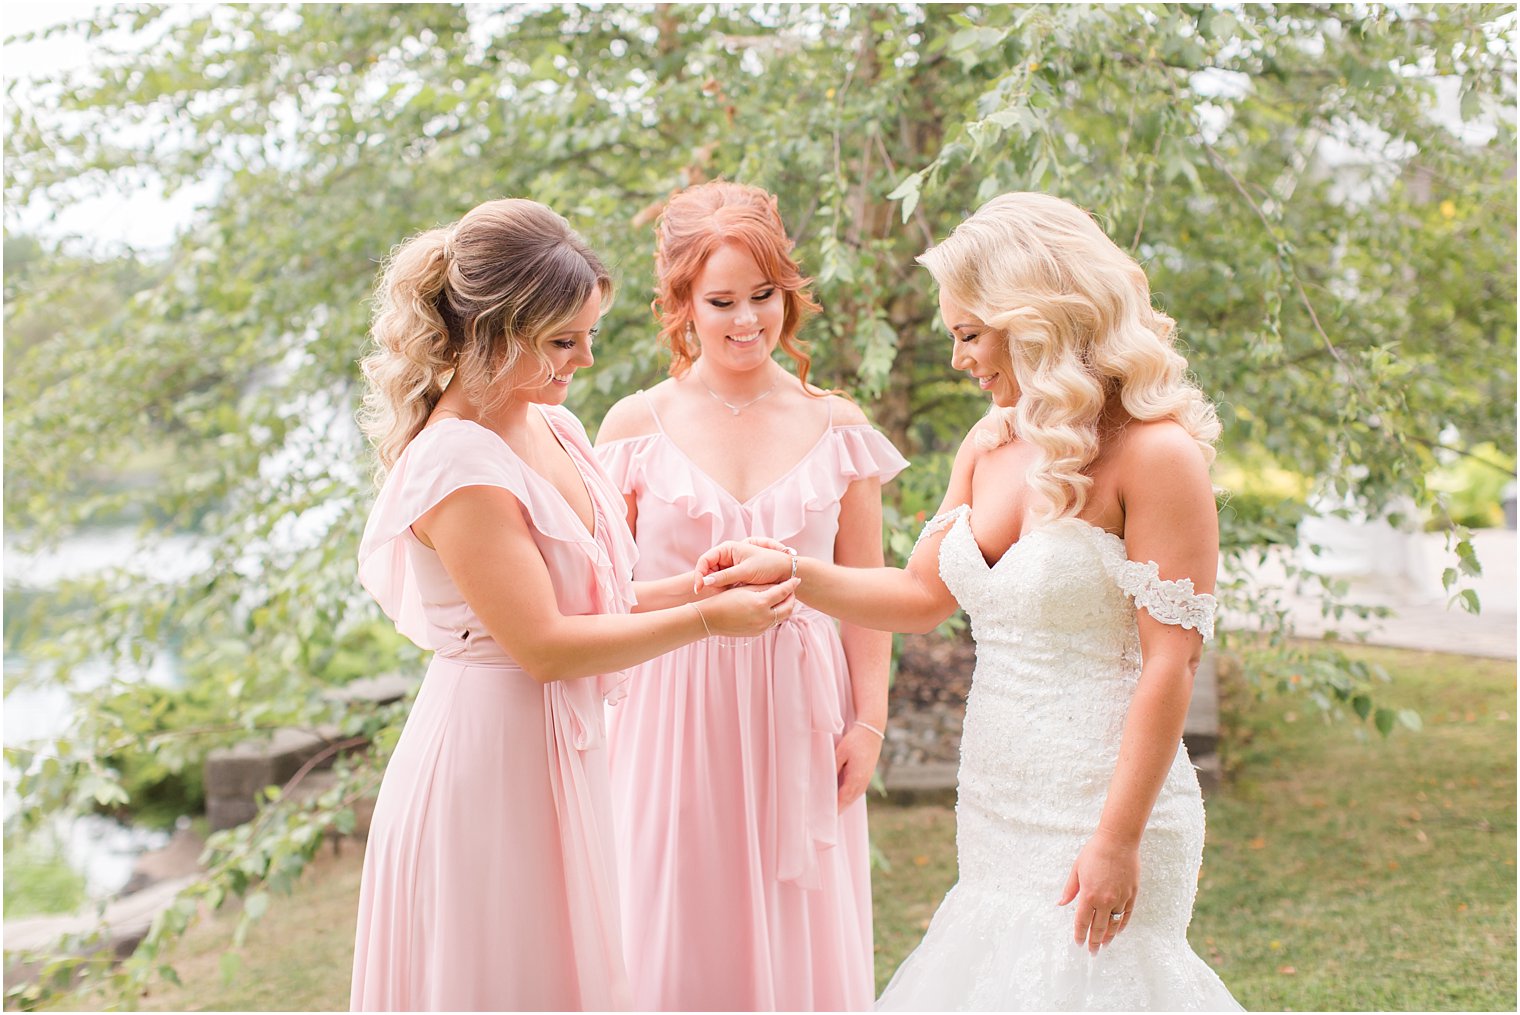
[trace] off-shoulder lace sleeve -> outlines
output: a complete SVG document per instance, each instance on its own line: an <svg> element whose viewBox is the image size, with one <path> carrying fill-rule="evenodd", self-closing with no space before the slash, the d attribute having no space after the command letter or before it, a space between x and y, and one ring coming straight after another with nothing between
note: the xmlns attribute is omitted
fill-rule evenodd
<svg viewBox="0 0 1520 1015"><path fill-rule="evenodd" d="M1159 565L1154 562L1139 562L1126 559L1118 567L1114 577L1120 589L1133 598L1136 608L1145 608L1156 621L1198 631L1206 642L1213 639L1217 601L1213 594L1197 593L1190 578L1167 580L1159 578Z"/></svg>
<svg viewBox="0 0 1520 1015"><path fill-rule="evenodd" d="M970 505L962 504L935 516L926 522L915 543L910 557L917 552L918 547L924 540L937 533L946 529L959 519L970 511Z"/></svg>

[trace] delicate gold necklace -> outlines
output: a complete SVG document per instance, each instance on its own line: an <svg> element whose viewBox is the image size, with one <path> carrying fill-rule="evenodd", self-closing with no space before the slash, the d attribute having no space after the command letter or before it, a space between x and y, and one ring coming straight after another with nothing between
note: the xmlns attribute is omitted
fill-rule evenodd
<svg viewBox="0 0 1520 1015"><path fill-rule="evenodd" d="M730 411L732 415L738 416L743 409L753 405L767 397L774 392L779 384L779 376L767 390L754 398L736 405L725 399L709 386L698 371L693 371L696 375L697 379L711 397L720 403Z"/></svg>

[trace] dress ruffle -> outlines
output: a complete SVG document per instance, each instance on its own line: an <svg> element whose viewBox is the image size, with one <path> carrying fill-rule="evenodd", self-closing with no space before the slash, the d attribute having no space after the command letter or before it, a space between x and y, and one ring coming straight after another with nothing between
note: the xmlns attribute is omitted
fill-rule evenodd
<svg viewBox="0 0 1520 1015"><path fill-rule="evenodd" d="M360 580L401 633L421 648L447 655L454 644L453 632L428 623L420 581L407 544L411 526L428 511L456 491L475 485L505 489L519 501L537 535L580 548L591 566L601 613L627 613L636 603L630 579L638 551L624 520L624 505L611 499L601 483L586 481L601 539L594 538L554 485L527 466L498 435L474 422L447 418L424 429L407 446L388 473L365 528L358 555ZM545 418L585 476L601 467L578 419L561 407L540 406ZM598 678L599 690L613 703L624 697L625 674L615 673Z"/></svg>
<svg viewBox="0 0 1520 1015"><path fill-rule="evenodd" d="M737 529L787 542L803 531L807 524L807 513L834 509L852 481L877 477L884 484L908 466L908 462L884 436L866 423L831 427L808 453L791 469L751 498L741 502L698 467L662 432L609 442L596 449L606 470L625 495L643 491L682 511L694 522L708 524L715 544ZM680 467L660 468L659 459L669 454L681 458ZM659 483L645 483L645 473L653 467L659 469Z"/></svg>
<svg viewBox="0 0 1520 1015"><path fill-rule="evenodd" d="M1206 643L1215 636L1216 597L1208 593L1198 593L1191 578L1184 577L1174 580L1160 579L1159 566L1155 561L1133 561L1126 556L1124 541L1120 537L1077 520L1072 521L1085 526L1097 542L1106 567L1121 591L1132 599L1137 609L1144 608L1158 622L1198 631Z"/></svg>

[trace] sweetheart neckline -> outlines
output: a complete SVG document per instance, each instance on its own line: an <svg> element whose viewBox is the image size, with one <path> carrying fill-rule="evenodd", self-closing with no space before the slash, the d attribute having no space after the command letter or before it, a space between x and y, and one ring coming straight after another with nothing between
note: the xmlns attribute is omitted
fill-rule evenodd
<svg viewBox="0 0 1520 1015"><path fill-rule="evenodd" d="M967 534L985 571L989 574L993 572L1030 538L1050 530L1054 527L1068 522L1075 523L1091 533L1107 537L1116 544L1120 552L1124 552L1125 542L1123 537L1100 527L1084 519L1068 516L1041 525L1023 534L1006 548L996 561L989 564L970 526L969 520L972 508L968 503L955 508L956 516L950 524L951 530L964 523Z"/></svg>

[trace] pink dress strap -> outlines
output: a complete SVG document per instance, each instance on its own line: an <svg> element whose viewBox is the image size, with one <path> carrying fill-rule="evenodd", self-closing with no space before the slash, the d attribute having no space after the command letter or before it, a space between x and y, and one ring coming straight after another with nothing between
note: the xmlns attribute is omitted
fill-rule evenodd
<svg viewBox="0 0 1520 1015"><path fill-rule="evenodd" d="M773 688L770 757L774 759L776 783L770 795L776 809L776 879L807 890L821 887L820 852L838 845L836 738L845 733L844 708L835 689L817 675L832 663L825 628L832 625L822 614L800 605L796 613L776 629L772 672Z"/></svg>
<svg viewBox="0 0 1520 1015"><path fill-rule="evenodd" d="M661 434L665 433L662 422L655 408L652 396L647 390L640 389L638 393L642 398L643 403L647 409L654 424L657 433Z"/></svg>

